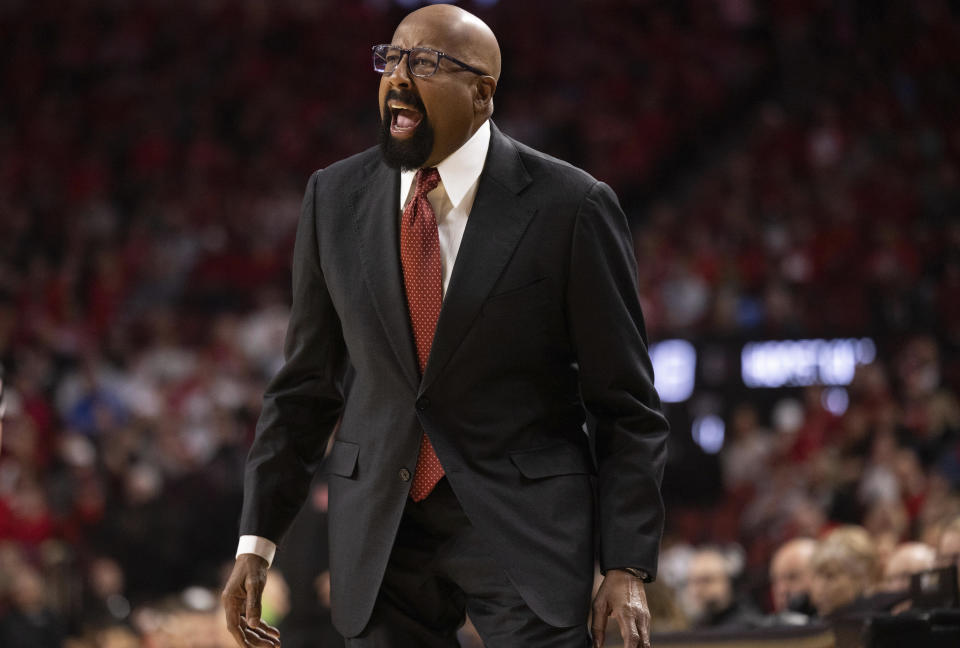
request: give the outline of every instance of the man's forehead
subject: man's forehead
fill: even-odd
[[[411,21],[401,23],[394,32],[391,44],[406,47],[429,47],[435,49],[442,49],[450,43],[452,30],[448,27],[423,21]]]

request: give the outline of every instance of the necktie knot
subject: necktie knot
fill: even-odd
[[[420,169],[417,174],[416,179],[415,195],[424,196],[438,186],[440,179],[438,170],[434,167]]]

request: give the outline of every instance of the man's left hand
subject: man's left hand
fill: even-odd
[[[592,630],[594,648],[599,648],[604,643],[607,620],[611,614],[617,620],[623,642],[624,648],[651,648],[650,637],[650,614],[643,581],[629,572],[617,569],[611,569],[607,573],[602,582],[593,603]]]

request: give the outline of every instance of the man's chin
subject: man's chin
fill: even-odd
[[[406,137],[396,136],[387,128],[381,128],[380,146],[384,161],[389,167],[406,171],[421,168],[428,160],[431,152],[433,143],[432,132],[421,132],[422,123]]]

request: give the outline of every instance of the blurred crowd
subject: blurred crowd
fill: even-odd
[[[778,65],[774,91],[757,103],[730,143],[692,173],[679,195],[655,202],[635,229],[645,314],[654,337],[660,332],[735,336],[746,331],[771,335],[808,335],[867,334],[896,340],[917,331],[932,333],[950,346],[949,371],[955,386],[960,375],[956,353],[960,340],[960,141],[960,86],[954,80],[960,56],[956,43],[960,32],[956,2],[833,3],[795,2],[792,13],[773,21]],[[818,4],[836,5],[828,11],[802,11]]]
[[[0,646],[99,646],[224,646],[215,593],[235,548],[242,470],[265,383],[281,364],[293,236],[303,186],[310,171],[375,143],[377,116],[369,46],[387,41],[406,8],[387,1],[0,0],[0,353],[7,389],[0,477]],[[753,619],[788,607],[773,569],[786,542],[817,572],[827,573],[841,551],[864,557],[863,576],[844,590],[871,596],[899,552],[943,563],[951,553],[946,522],[960,514],[960,217],[960,87],[956,83],[960,10],[952,2],[682,0],[464,3],[494,27],[506,60],[494,119],[505,132],[588,170],[617,189],[634,229],[644,307],[652,340],[667,336],[870,335],[878,341],[877,361],[858,370],[845,414],[828,411],[819,387],[787,396],[769,411],[750,400],[727,404],[728,443],[721,453],[724,493],[712,511],[680,506],[670,511],[654,619],[661,630]],[[280,567],[269,607],[275,621],[297,617],[299,596],[311,597],[307,617],[325,607],[322,563],[304,584]],[[810,595],[798,612],[830,615],[828,595]],[[322,487],[311,501],[315,516],[323,515]]]

